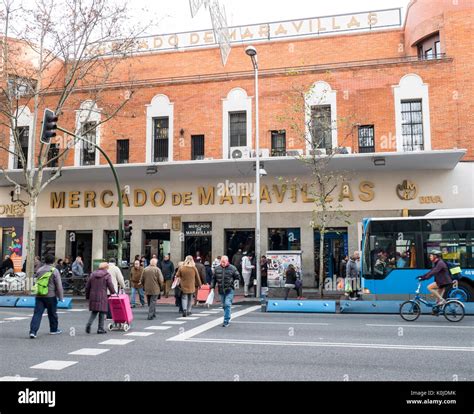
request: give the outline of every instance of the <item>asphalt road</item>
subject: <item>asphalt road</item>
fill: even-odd
[[[60,311],[60,326],[64,334],[50,337],[46,315],[36,340],[28,339],[28,329],[32,310],[0,308],[0,336],[2,356],[0,360],[0,379],[34,379],[38,381],[174,381],[179,380],[274,381],[376,381],[383,380],[406,381],[474,381],[474,317],[466,317],[461,323],[453,324],[440,317],[424,316],[414,323],[404,322],[398,315],[296,314],[261,313],[258,306],[235,306],[230,327],[222,328],[222,310],[216,307],[210,309],[195,309],[191,318],[182,319],[174,306],[158,306],[158,318],[153,321],[146,321],[146,309],[136,309],[134,322],[130,332],[112,332],[105,335],[86,334],[84,329],[88,314],[87,310]],[[100,343],[111,339],[132,341],[122,345]],[[52,370],[56,363],[41,364],[47,361],[64,361],[65,368]],[[70,353],[85,349],[99,355],[79,355]]]

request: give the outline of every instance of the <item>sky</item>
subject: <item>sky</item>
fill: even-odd
[[[274,21],[295,19],[364,11],[368,11],[402,7],[402,15],[404,19],[409,0],[329,0],[219,0],[225,7],[229,26],[244,25]],[[135,17],[146,16],[147,19],[153,19],[153,24],[148,31],[148,34],[163,34],[197,30],[208,29],[212,27],[209,12],[202,7],[197,16],[193,19],[190,12],[189,0],[132,0],[131,4]],[[145,15],[143,12],[143,8],[148,9]]]

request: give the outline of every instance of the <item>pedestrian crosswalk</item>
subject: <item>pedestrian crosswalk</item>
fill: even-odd
[[[154,325],[143,327],[143,331],[122,332],[122,339],[116,337],[108,339],[98,343],[99,347],[81,348],[67,353],[67,355],[74,356],[99,357],[111,350],[110,346],[125,346],[134,342],[136,338],[146,338],[151,336],[160,331],[166,331],[183,325],[188,322],[197,321],[203,318],[215,315],[219,316],[221,309],[203,309],[200,313],[197,309],[192,316],[184,317],[180,317],[179,313],[174,320],[165,320],[159,325]],[[48,360],[29,367],[31,369],[39,371],[43,370],[48,371],[61,371],[79,363],[81,361],[67,360]],[[35,381],[39,378],[31,376],[22,376],[17,375],[13,376],[6,376],[0,377],[0,381]],[[9,323],[17,321],[21,321],[30,320],[31,316],[12,316],[0,321],[0,323]],[[80,309],[69,309],[58,313],[64,314],[78,312],[87,312],[85,307]]]

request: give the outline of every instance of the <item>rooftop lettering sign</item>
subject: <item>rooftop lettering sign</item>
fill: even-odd
[[[228,32],[230,39],[230,44],[237,44],[295,38],[314,37],[356,31],[368,31],[402,26],[401,8],[389,9],[345,14],[257,24],[244,26],[229,27]],[[133,46],[134,52],[149,52],[179,50],[206,47],[217,47],[219,39],[215,39],[214,30],[207,30],[150,36],[139,38]],[[119,41],[112,43],[108,43],[100,46],[96,45],[95,48],[102,48],[105,54],[109,49],[111,54]]]

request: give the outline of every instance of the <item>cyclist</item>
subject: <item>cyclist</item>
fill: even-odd
[[[453,283],[450,274],[447,264],[441,259],[442,252],[438,250],[434,250],[430,252],[429,257],[430,260],[434,265],[433,269],[424,275],[417,278],[420,280],[427,280],[434,276],[435,278],[435,282],[429,285],[428,289],[437,299],[437,307],[444,304],[446,302],[443,296],[445,292],[445,289]],[[433,307],[433,312],[437,311]]]

